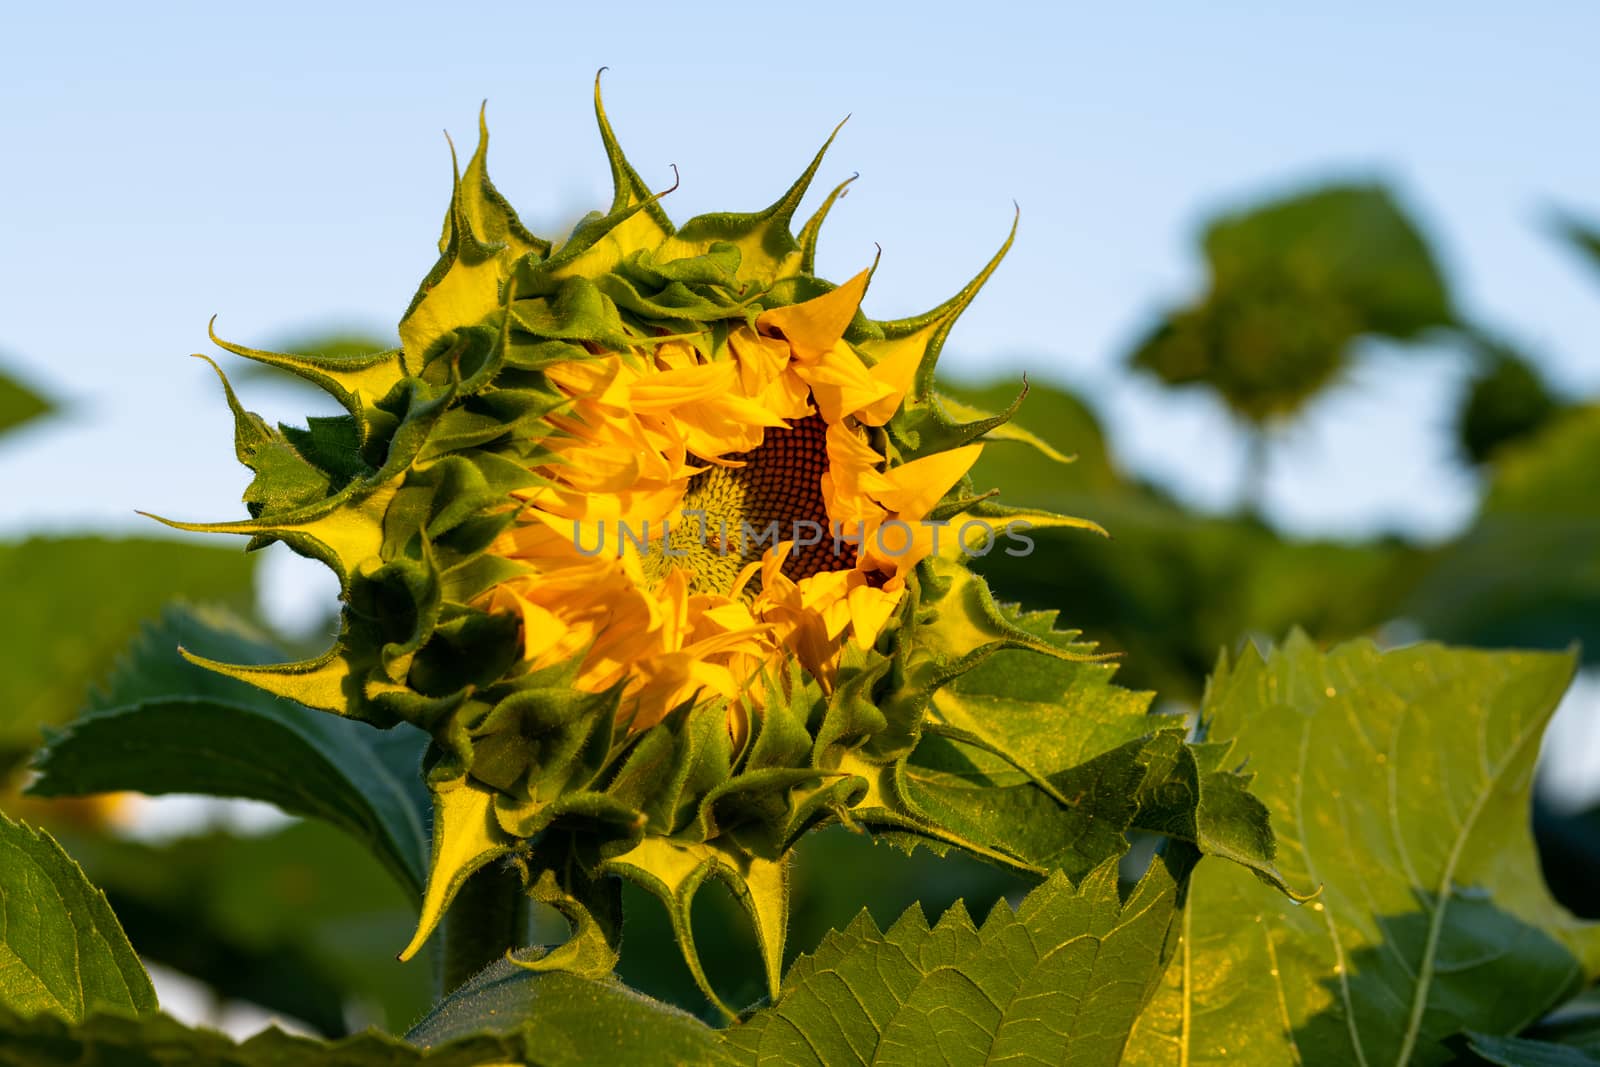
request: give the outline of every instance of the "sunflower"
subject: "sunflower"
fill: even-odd
[[[386,727],[405,721],[432,735],[425,776],[435,798],[434,857],[413,954],[475,871],[501,860],[522,871],[528,893],[565,911],[584,941],[617,875],[641,882],[667,903],[691,968],[708,994],[687,923],[690,900],[708,875],[728,880],[754,920],[770,985],[776,987],[785,921],[787,856],[805,831],[832,820],[912,834],[1006,858],[955,836],[905,798],[894,778],[925,732],[940,729],[936,692],[1000,648],[1023,648],[1070,659],[1078,653],[1011,624],[967,565],[970,555],[1027,549],[1026,527],[1092,523],[1000,507],[966,476],[986,441],[1011,438],[1046,447],[998,415],[975,413],[937,395],[932,376],[945,337],[1011,242],[954,298],[915,319],[875,323],[860,312],[871,270],[836,286],[814,275],[817,232],[848,183],[835,188],[796,236],[790,226],[828,145],[780,200],[761,213],[705,215],[675,227],[618,146],[596,86],[596,111],[616,190],[610,211],[589,215],[559,247],[529,233],[486,175],[487,131],[454,189],[436,264],[400,322],[401,348],[358,358],[268,353],[217,340],[225,350],[301,375],[338,398],[346,413],[274,428],[243,408],[224,378],[240,459],[254,471],[244,522],[176,525],[281,542],[334,568],[342,583],[342,632],[333,649],[307,662],[260,667],[196,661],[305,704]]]
[[[867,272],[812,300],[720,323],[723,328],[657,342],[647,331],[620,353],[604,350],[546,367],[545,374],[566,399],[545,442],[551,460],[534,468],[543,485],[517,493],[525,506],[490,551],[529,568],[487,594],[487,607],[522,620],[523,659],[533,671],[574,659],[576,687],[597,693],[621,686],[621,715],[628,730],[648,729],[685,701],[721,698],[735,736],[743,733],[742,709],[763,700],[764,684],[792,655],[826,693],[833,690],[844,645],[869,650],[905,594],[906,576],[931,553],[937,528],[924,523],[934,507],[964,476],[983,446],[969,445],[891,466],[869,439],[902,405],[916,367],[908,361],[867,363],[844,338],[869,280]]]

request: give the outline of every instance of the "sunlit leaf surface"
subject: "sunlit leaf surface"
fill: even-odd
[[[1302,906],[1268,889],[1229,865],[1205,862],[1193,879],[1182,919],[1183,943],[1155,1001],[1140,1020],[1126,1061],[1130,1064],[1433,1064],[1450,1062],[1446,1041],[1464,1029],[1514,1034],[1595,975],[1600,959],[1600,930],[1575,920],[1551,898],[1541,879],[1529,826],[1528,793],[1541,732],[1573,673],[1571,656],[1545,653],[1489,653],[1420,645],[1384,653],[1362,641],[1323,654],[1300,635],[1264,659],[1252,649],[1214,678],[1205,706],[1215,736],[1236,738],[1232,754],[1256,771],[1252,789],[1269,805],[1285,874],[1323,888],[1319,897]]]
[[[786,976],[778,1001],[727,1032],[727,1042],[750,1065],[1029,1064],[1116,1064],[1134,1018],[1149,997],[1170,954],[1177,896],[1193,853],[1180,846],[1167,861],[1158,860],[1125,900],[1119,897],[1115,864],[1101,865],[1076,887],[1059,874],[1028,895],[1016,910],[999,903],[979,927],[958,904],[930,928],[920,908],[912,908],[884,933],[864,914],[846,929],[828,936],[814,954],[800,958]]]
[[[81,869],[49,835],[0,816],[0,1009],[22,1016],[45,1014],[76,1022],[100,1007],[122,1008],[139,1013],[156,1010],[156,993],[103,895],[88,882]]]

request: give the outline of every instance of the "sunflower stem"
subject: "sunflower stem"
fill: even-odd
[[[488,965],[504,957],[507,951],[525,945],[528,914],[528,903],[519,873],[514,868],[492,865],[475,872],[462,886],[444,917],[439,987],[440,997],[447,996]]]
[[[1247,516],[1259,518],[1263,515],[1270,460],[1270,441],[1266,427],[1253,422],[1246,429],[1246,456],[1242,481],[1241,504],[1242,512]]]

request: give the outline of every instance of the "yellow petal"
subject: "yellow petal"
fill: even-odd
[[[902,519],[910,520],[923,518],[938,502],[972,467],[982,450],[983,445],[973,444],[921,458],[883,472],[873,479],[863,479],[863,484],[878,502]]]
[[[870,276],[870,271],[862,271],[852,279],[823,295],[802,303],[763,312],[757,319],[757,329],[769,333],[776,331],[789,341],[797,356],[803,359],[820,357],[831,349],[843,336],[859,307]]]
[[[813,403],[809,387],[795,373],[785,373],[769,384],[759,395],[758,400],[762,407],[783,419],[792,421],[804,418],[812,413]]]
[[[533,661],[547,653],[567,636],[569,628],[559,617],[545,608],[512,592],[509,597],[523,622],[524,658]]]
[[[900,601],[904,582],[898,578],[891,581],[898,587],[891,591],[888,587],[878,588],[863,581],[850,590],[848,597],[853,640],[863,649],[870,649]]]
[[[818,408],[829,423],[836,424],[847,416],[893,398],[889,387],[874,379],[867,367],[849,345],[841,341],[815,358],[798,360],[792,365],[793,373],[810,386]]]
[[[747,395],[757,395],[769,384],[781,376],[789,365],[792,353],[789,345],[781,339],[764,337],[742,325],[731,332],[728,339],[729,347],[738,366],[742,384]]]
[[[900,407],[906,394],[911,388],[922,357],[922,353],[910,348],[895,348],[883,359],[868,369],[872,377],[886,393],[882,398],[856,412],[857,419],[866,425],[881,426],[888,422]]]
[[[633,383],[629,390],[629,406],[636,411],[656,411],[674,408],[692,402],[725,394],[734,387],[737,377],[737,368],[732,362],[721,362],[664,371],[646,376]]]

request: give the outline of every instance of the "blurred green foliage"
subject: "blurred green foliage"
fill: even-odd
[[[1204,383],[1250,423],[1292,414],[1335,377],[1361,335],[1410,340],[1442,328],[1478,365],[1455,422],[1461,455],[1484,471],[1489,487],[1479,516],[1461,538],[1430,548],[1383,536],[1344,542],[1286,539],[1254,514],[1201,515],[1121,472],[1089,403],[1057,387],[1034,385],[1016,420],[1079,461],[1067,468],[1009,443],[992,443],[973,472],[979,487],[1003,486],[1006,501],[1094,519],[1112,534],[1108,542],[1076,531],[1039,533],[1035,555],[1019,559],[996,554],[978,564],[999,593],[1030,607],[1055,607],[1088,637],[1124,654],[1122,682],[1193,704],[1218,652],[1253,634],[1275,639],[1297,624],[1325,643],[1376,631],[1394,622],[1414,623],[1427,635],[1474,645],[1558,648],[1581,639],[1592,663],[1600,653],[1600,500],[1595,490],[1600,448],[1594,413],[1556,396],[1531,360],[1457,316],[1440,271],[1421,234],[1381,186],[1341,186],[1298,195],[1217,220],[1206,228],[1203,244],[1210,270],[1209,290],[1200,302],[1171,314],[1128,358],[1169,384]],[[954,387],[957,398],[992,407],[1011,399],[1014,383]],[[1600,230],[1567,218],[1562,233],[1600,265]]]
[[[1003,442],[988,445],[972,474],[979,489],[1002,485],[1004,501],[1092,519],[1107,529],[1110,539],[1075,530],[1034,532],[1037,549],[1026,558],[994,553],[975,563],[1001,596],[1030,608],[1060,608],[1062,620],[1121,656],[1120,684],[1155,690],[1163,698],[1195,703],[1218,653],[1251,633],[1278,637],[1297,624],[1324,641],[1366,633],[1395,615],[1425,553],[1394,539],[1349,543],[1286,540],[1256,517],[1203,516],[1190,511],[1159,490],[1126,477],[1115,467],[1100,425],[1083,400],[1055,386],[1033,386],[1017,420],[1078,461],[1062,466],[1020,445]],[[992,406],[1012,385],[953,386],[957,398]]]
[[[321,822],[298,822],[258,836],[238,836],[218,829],[158,845],[123,840],[84,829],[63,831],[60,839],[107,896],[135,949],[144,957],[199,979],[223,997],[249,1001],[303,1022],[332,1037],[371,1024],[399,1033],[428,1010],[434,979],[426,958],[406,966],[394,957],[415,926],[415,901],[369,853],[341,831]]]
[[[30,420],[50,412],[55,407],[49,400],[10,377],[0,372],[0,433],[4,433]]]
[[[1532,362],[1506,345],[1491,340],[1481,342],[1481,364],[1471,380],[1457,420],[1457,437],[1465,458],[1474,465],[1482,465],[1490,461],[1502,446],[1524,439],[1548,423],[1563,407]]]
[[[1558,214],[1555,220],[1557,233],[1567,241],[1593,268],[1600,269],[1600,225],[1568,213],[1563,212]]]
[[[40,728],[59,724],[76,715],[88,697],[91,681],[103,674],[143,622],[174,597],[219,601],[250,612],[254,605],[254,559],[228,549],[166,539],[78,537],[54,537],[0,543],[0,586],[15,609],[0,615],[0,749],[0,791],[40,740]],[[53,405],[0,375],[0,434],[51,410]]]
[[[254,558],[232,548],[153,538],[52,537],[0,544],[0,586],[17,609],[0,613],[0,645],[6,653],[0,676],[0,782],[40,743],[40,727],[61,724],[77,714],[88,696],[91,682],[103,675],[143,622],[174,597],[224,603],[245,612],[254,610]]]
[[[1324,643],[1378,631],[1388,623],[1411,622],[1429,637],[1483,647],[1561,648],[1580,640],[1589,663],[1600,662],[1600,408],[1574,407],[1499,449],[1488,469],[1490,485],[1477,519],[1460,537],[1438,547],[1421,547],[1393,537],[1345,542],[1287,539],[1253,516],[1198,516],[1150,487],[1122,478],[1105,460],[1105,441],[1080,400],[1036,385],[1018,418],[1065,452],[1079,451],[1090,463],[1081,473],[1068,467],[1052,477],[1046,460],[1025,455],[1018,444],[992,443],[973,472],[979,486],[1004,485],[1004,500],[1094,519],[1110,531],[1110,540],[1077,531],[1036,531],[1037,551],[1019,559],[995,553],[976,563],[1000,595],[1029,607],[1055,607],[1090,639],[1124,655],[1121,682],[1194,703],[1218,652],[1251,635],[1279,638],[1296,624]],[[1008,387],[956,389],[959,396],[979,399]],[[1034,400],[1043,400],[1041,418],[1032,419]],[[1083,412],[1075,421],[1059,417],[1074,409]]]
[[[1405,613],[1419,622],[1427,633],[1449,641],[1484,646],[1559,648],[1581,641],[1586,663],[1600,663],[1600,406],[1575,407],[1532,435],[1500,450],[1493,465],[1488,492],[1475,522],[1461,538],[1439,550],[1405,605]]]
[[[1201,242],[1210,272],[1208,290],[1197,303],[1169,312],[1130,356],[1130,363],[1172,385],[1203,383],[1214,389],[1234,412],[1253,423],[1295,413],[1345,366],[1352,342],[1366,334],[1411,341],[1431,328],[1451,325],[1455,320],[1444,279],[1423,237],[1385,188],[1375,185],[1346,185],[1301,194],[1216,220],[1206,228]]]

